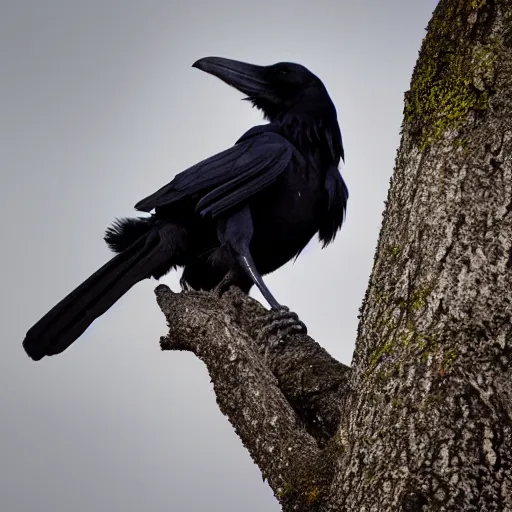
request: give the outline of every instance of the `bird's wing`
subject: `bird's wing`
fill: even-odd
[[[197,199],[196,209],[202,216],[210,213],[213,217],[243,202],[272,183],[287,169],[296,150],[285,138],[276,133],[266,132],[248,137],[244,136],[231,148],[202,161],[177,175],[172,181],[153,194],[137,203],[135,209],[142,211],[149,212],[156,208],[167,206],[186,197]]]
[[[347,203],[349,196],[348,189],[337,166],[330,166],[326,174],[324,186],[325,188],[325,210],[323,214],[320,218],[319,237],[322,242],[324,247],[331,243],[340,229],[345,219]]]

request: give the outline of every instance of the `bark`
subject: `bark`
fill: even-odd
[[[440,0],[430,22],[405,100],[403,131],[370,280],[363,306],[352,367],[348,368],[334,360],[309,336],[298,334],[287,336],[265,332],[265,308],[234,289],[220,299],[201,292],[173,293],[166,287],[157,287],[158,302],[169,323],[169,335],[161,340],[162,349],[189,349],[207,364],[219,405],[273,489],[284,510],[359,511],[512,511],[512,0]]]

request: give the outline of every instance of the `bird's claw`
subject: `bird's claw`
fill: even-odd
[[[211,292],[217,299],[221,299],[224,294],[229,288],[231,284],[231,280],[229,276],[225,276],[211,291]]]
[[[307,326],[301,321],[296,313],[289,310],[289,308],[285,306],[280,306],[265,314],[265,321],[258,334],[257,338],[257,342],[263,342],[267,339],[272,346],[283,341],[285,337],[294,334],[307,334]]]
[[[182,276],[179,281],[182,292],[188,292],[193,290],[191,286],[188,283]]]

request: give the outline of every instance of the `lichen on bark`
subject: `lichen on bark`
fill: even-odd
[[[354,488],[345,483],[351,480],[349,472],[341,472],[339,482],[347,496],[347,510],[377,502],[380,510],[511,510],[512,396],[511,346],[512,338],[511,268],[512,226],[512,121],[512,54],[510,42],[511,1],[468,2],[441,0],[429,27],[411,83],[411,90],[406,96],[403,135],[388,199],[371,279],[364,304],[352,370],[353,402],[347,407],[359,411],[357,420],[347,424],[353,448],[350,470],[358,475],[370,466],[373,473]],[[373,490],[372,502],[364,497]],[[477,103],[484,97],[485,110]]]
[[[492,33],[493,2],[482,0],[469,2],[462,0],[458,2],[441,2],[436,15],[431,20],[414,73],[410,90],[406,96],[405,107],[405,121],[419,141],[421,149],[425,149],[448,130],[455,130],[461,127],[470,109],[476,112],[486,109],[493,86],[495,62],[502,47],[502,38]],[[479,33],[479,43],[474,45],[474,36]]]

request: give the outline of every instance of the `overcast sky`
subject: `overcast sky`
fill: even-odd
[[[219,413],[205,366],[189,353],[160,353],[158,339],[166,332],[165,321],[153,298],[154,281],[139,284],[62,355],[35,363],[27,358],[20,345],[28,327],[111,256],[101,236],[113,217],[133,214],[132,206],[190,165],[229,146],[262,117],[234,89],[190,66],[196,59],[213,54],[266,65],[285,59],[302,63],[323,79],[337,108],[345,147],[347,165],[341,169],[350,191],[347,222],[334,245],[322,252],[316,241],[298,259],[266,278],[276,298],[298,313],[307,324],[311,335],[341,361],[350,364],[356,333],[358,310],[366,288],[399,136],[404,96],[435,0],[317,0],[313,1],[177,0],[0,0],[0,195],[2,252],[0,394],[0,508],[1,512],[182,511],[262,512],[280,509],[226,418]],[[178,290],[178,274],[164,277],[163,281]]]

